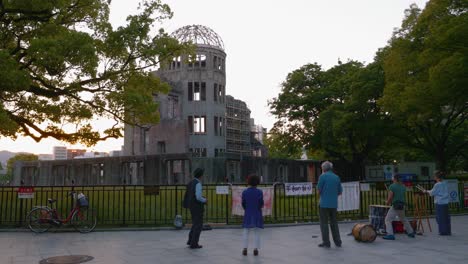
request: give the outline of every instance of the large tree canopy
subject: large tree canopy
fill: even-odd
[[[187,44],[180,44],[161,29],[156,30],[156,34],[151,35],[153,24],[172,17],[171,9],[157,0],[149,0],[141,3],[139,8],[140,14],[128,16],[127,25],[114,29],[109,22],[109,0],[0,0],[0,124],[0,135],[14,138],[20,135],[31,137],[37,141],[49,137],[68,142],[90,145],[110,137],[121,137],[122,123],[155,123],[159,120],[157,105],[153,99],[154,93],[168,92],[169,86],[150,74],[149,71],[162,62],[187,52],[191,47]],[[110,118],[116,121],[114,126],[107,129],[101,133],[92,127],[91,121],[99,117]],[[64,129],[73,126],[72,131]]]
[[[328,158],[344,161],[356,166],[355,172],[360,173],[365,162],[382,144],[385,138],[383,134],[390,133],[390,123],[386,115],[382,113],[376,102],[383,92],[384,82],[384,76],[380,61],[364,66],[360,62],[351,61],[346,63],[340,63],[328,70],[323,70],[318,64],[308,64],[289,74],[283,84],[281,93],[269,103],[272,111],[279,119],[274,128],[289,135],[289,139],[299,143],[307,148],[309,152],[322,153]]]
[[[461,155],[468,159],[468,17],[468,5],[466,1],[450,0],[433,0],[428,2],[426,8],[422,11],[414,5],[406,11],[406,15],[401,28],[396,31],[390,42],[384,61],[384,67],[386,79],[385,93],[380,103],[401,126],[405,128],[406,134],[400,137],[408,146],[422,149],[436,160],[439,169],[446,170],[450,160],[458,159]]]

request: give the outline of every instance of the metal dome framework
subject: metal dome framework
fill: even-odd
[[[198,45],[205,46],[209,46],[213,47],[218,48],[224,51],[224,44],[222,40],[218,34],[214,31],[206,26],[198,25],[189,25],[178,29],[172,33],[173,37],[182,42],[191,42]]]

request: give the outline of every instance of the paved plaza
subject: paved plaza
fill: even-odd
[[[258,257],[253,256],[251,249],[248,256],[241,256],[241,229],[217,229],[202,232],[201,243],[205,248],[193,251],[185,246],[188,230],[170,231],[129,231],[95,232],[88,234],[82,234],[71,232],[53,232],[42,234],[35,234],[28,232],[0,232],[0,264],[37,264],[43,258],[62,255],[93,255],[94,260],[85,263],[104,264],[188,263],[214,263],[219,264],[242,263],[324,263],[328,264],[343,263],[413,263],[468,263],[468,216],[452,217],[452,229],[454,233],[452,237],[442,237],[437,235],[435,222],[432,218],[433,232],[412,239],[404,235],[398,235],[396,241],[383,241],[380,236],[373,244],[357,243],[352,236],[347,236],[354,223],[339,224],[343,242],[343,248],[337,248],[333,246],[329,249],[318,248],[317,245],[320,241],[319,225],[308,225],[284,227],[271,227],[263,229],[262,238],[263,246]]]

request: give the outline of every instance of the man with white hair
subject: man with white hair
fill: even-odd
[[[326,161],[321,164],[322,174],[320,175],[317,188],[320,196],[319,209],[320,221],[320,225],[322,236],[322,243],[317,246],[322,247],[329,248],[330,244],[328,224],[329,222],[334,243],[337,247],[341,247],[342,243],[339,232],[337,220],[337,216],[338,196],[341,195],[343,190],[340,179],[337,175],[333,173],[333,163]]]

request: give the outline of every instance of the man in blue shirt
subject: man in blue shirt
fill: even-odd
[[[341,247],[342,243],[339,232],[337,220],[337,216],[338,196],[342,194],[343,189],[339,177],[332,172],[333,165],[330,161],[326,161],[321,164],[322,174],[320,175],[317,188],[320,196],[319,211],[320,221],[320,225],[322,236],[322,243],[317,246],[322,247],[330,248],[330,244],[328,224],[330,220],[330,228],[332,232],[333,241],[337,247]]]
[[[436,218],[438,225],[439,235],[451,235],[451,227],[449,211],[449,194],[448,187],[447,183],[443,179],[445,175],[443,172],[436,172],[434,175],[436,182],[432,190],[426,191],[425,192],[434,197],[434,201],[436,209]]]
[[[194,179],[187,184],[186,192],[184,199],[184,207],[190,209],[191,214],[192,218],[192,225],[187,243],[191,249],[197,249],[202,248],[202,245],[199,245],[199,238],[202,230],[203,224],[203,220],[204,206],[208,200],[202,196],[202,185],[201,180],[203,176],[204,170],[198,167],[194,172]]]

